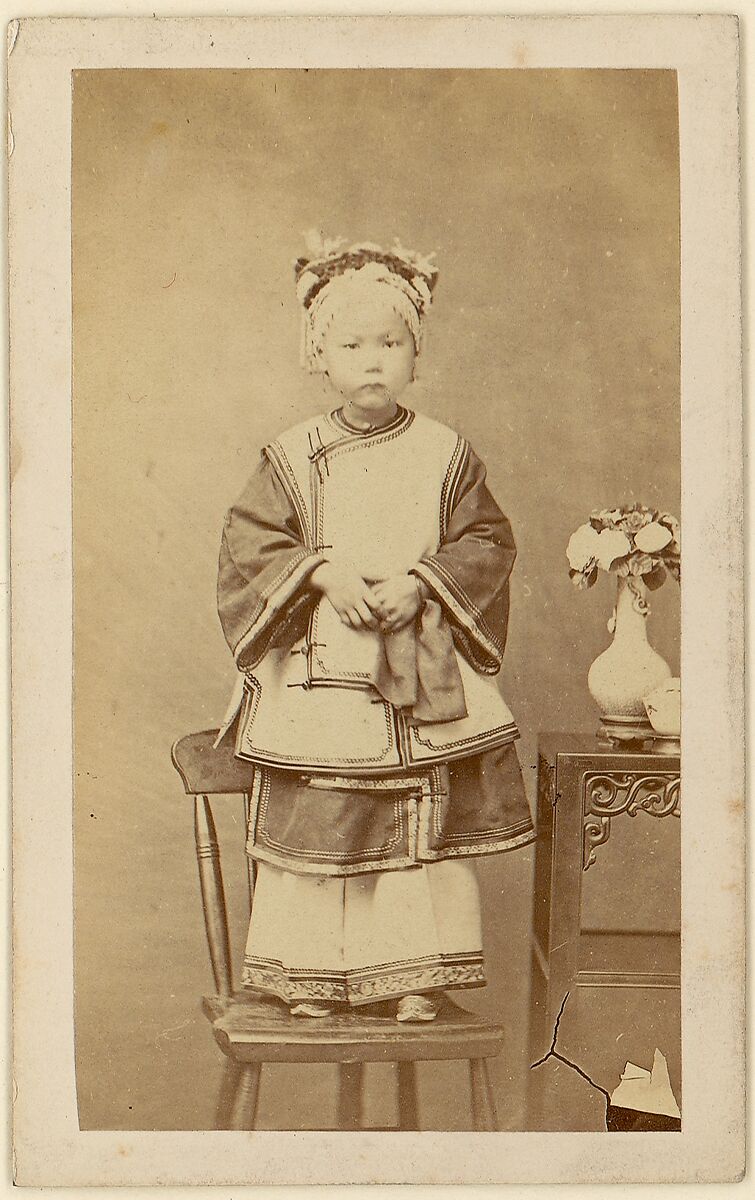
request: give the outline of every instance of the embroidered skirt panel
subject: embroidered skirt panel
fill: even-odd
[[[256,769],[250,807],[246,851],[251,857],[302,875],[343,876],[402,869],[424,863],[503,852],[531,842],[535,836],[515,748],[511,746],[400,778],[383,779],[367,778],[312,777],[261,766]]]

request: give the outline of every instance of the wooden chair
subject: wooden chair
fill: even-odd
[[[502,1052],[504,1031],[446,999],[435,1021],[425,1024],[397,1023],[393,1015],[377,1005],[315,1019],[291,1017],[285,1005],[233,987],[229,933],[218,843],[210,796],[242,795],[247,820],[253,768],[235,757],[231,745],[213,749],[216,729],[183,736],[172,747],[172,761],[181,777],[186,793],[194,797],[196,849],[207,937],[216,993],[203,998],[202,1007],[212,1026],[214,1037],[226,1060],[217,1108],[216,1128],[246,1130],[254,1129],[261,1066],[265,1063],[340,1063],[338,1116],[340,1130],[360,1130],[362,1075],[365,1062],[397,1062],[399,1130],[419,1129],[415,1063],[421,1060],[469,1060],[473,1129],[493,1132],[498,1126],[486,1059]],[[254,863],[249,859],[249,911],[254,894]]]

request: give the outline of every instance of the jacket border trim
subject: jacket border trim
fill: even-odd
[[[302,549],[265,591],[255,608],[251,623],[234,648],[234,657],[237,665],[242,654],[255,639],[275,618],[312,572],[325,561],[324,555],[312,553]]]
[[[441,490],[439,532],[439,540],[440,544],[445,537],[449,521],[455,505],[456,494],[463,467],[468,459],[470,448],[469,443],[463,438],[459,436],[451,458]]]
[[[236,755],[243,760],[263,766],[277,767],[284,770],[294,770],[301,774],[337,774],[347,777],[350,771],[356,776],[363,775],[378,777],[401,777],[408,769],[429,767],[434,763],[447,763],[476,754],[510,745],[521,737],[515,725],[507,736],[497,736],[491,739],[488,735],[482,735],[469,741],[459,749],[448,750],[444,747],[426,757],[408,756],[407,748],[401,742],[393,743],[396,753],[396,760],[388,764],[375,764],[374,760],[335,759],[326,761],[310,759],[306,761],[300,756],[279,757],[271,753],[242,747],[240,735],[237,740]],[[400,719],[396,721],[400,731],[406,727]],[[403,760],[398,759],[400,754],[404,756]]]
[[[472,744],[477,745],[488,740],[499,744],[503,741],[514,741],[519,737],[519,731],[514,721],[487,731],[484,735],[475,735],[438,745],[434,743],[428,738],[421,738],[418,729],[430,729],[430,725],[409,725],[410,744],[415,741],[433,753],[444,754],[448,751],[460,747],[466,747]],[[416,752],[412,751],[413,757]]]
[[[459,623],[471,636],[480,649],[486,652],[487,657],[480,662],[481,673],[496,674],[500,669],[503,657],[501,648],[491,637],[479,620],[472,613],[473,607],[468,599],[469,609],[468,611],[450,590],[451,578],[448,574],[436,561],[424,559],[413,568],[413,573],[421,578],[435,594],[436,593]],[[448,580],[446,584],[443,577]]]
[[[256,711],[256,707],[249,720],[240,720],[235,754],[244,760],[266,765],[297,770],[300,774],[312,771],[342,772],[346,770],[364,771],[376,768],[380,771],[380,763],[394,751],[395,763],[388,763],[389,769],[403,766],[400,760],[400,753],[393,721],[393,710],[388,702],[382,701],[388,742],[378,757],[339,757],[327,759],[313,757],[305,761],[300,754],[286,754],[243,745],[245,739],[251,740],[253,718]],[[245,690],[255,692],[261,698],[262,684],[253,674],[247,672]],[[245,709],[244,718],[248,715]]]
[[[299,520],[304,541],[311,548],[314,544],[314,539],[310,517],[304,498],[300,490],[296,476],[287,456],[284,448],[279,441],[274,441],[267,446],[264,451],[275,470],[290,500]]]

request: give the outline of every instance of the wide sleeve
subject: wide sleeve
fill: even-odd
[[[413,570],[440,601],[451,624],[455,644],[473,667],[481,673],[494,674],[500,669],[506,640],[509,610],[509,578],[516,556],[516,548],[510,524],[488,490],[484,464],[466,443],[464,453],[449,501],[442,538],[437,552],[422,559]]]
[[[292,643],[303,629],[313,597],[306,585],[311,572],[324,560],[323,554],[313,552],[306,544],[295,511],[284,486],[264,451],[241,497],[226,514],[220,550],[217,594],[219,615],[224,634],[240,670],[254,666],[270,646],[289,638]]]

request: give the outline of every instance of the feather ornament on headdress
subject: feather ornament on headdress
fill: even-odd
[[[405,249],[398,239],[394,239],[393,250],[394,254],[416,268],[417,272],[428,278],[437,276],[438,271],[435,265],[432,261],[436,256],[436,252],[423,256],[413,251],[409,251]]]
[[[346,239],[342,237],[326,239],[321,230],[313,228],[304,233],[304,240],[307,251],[313,259],[320,259],[329,257],[336,254],[340,247],[345,243]]]
[[[405,249],[396,238],[389,252],[370,242],[358,243],[342,250],[345,238],[325,239],[320,230],[310,230],[304,237],[310,257],[299,257],[294,264],[297,297],[304,309],[303,364],[313,371],[319,370],[317,351],[320,340],[318,332],[318,316],[326,300],[340,281],[378,284],[396,289],[396,302],[413,335],[417,352],[420,348],[421,324],[431,303],[438,272],[433,261],[435,254],[423,256]]]

